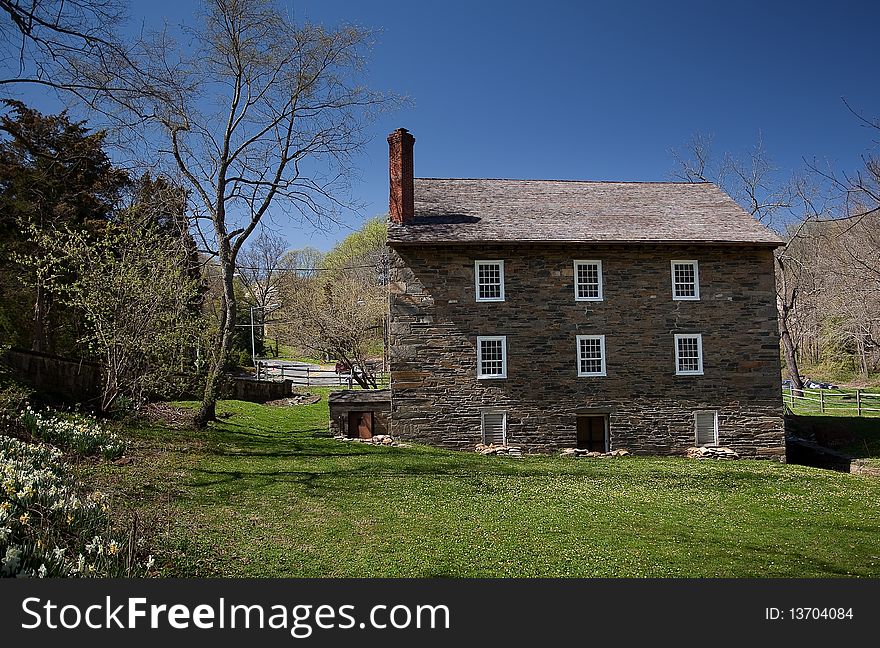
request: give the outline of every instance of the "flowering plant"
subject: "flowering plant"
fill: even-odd
[[[61,414],[52,410],[38,411],[28,405],[18,413],[17,422],[34,439],[46,442],[82,456],[102,455],[106,460],[121,457],[125,450],[125,443],[118,435],[103,428],[99,422],[93,417],[80,414]]]
[[[153,556],[143,557],[143,543],[128,534],[115,535],[109,513],[109,497],[100,491],[82,493],[59,450],[43,443],[28,443],[12,437],[0,436],[0,576],[66,577],[87,576],[102,577],[148,575],[154,566]]]

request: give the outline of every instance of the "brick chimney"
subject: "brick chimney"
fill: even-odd
[[[389,212],[391,220],[396,223],[405,224],[411,221],[414,217],[413,158],[413,147],[415,139],[405,128],[399,128],[390,134],[387,139],[389,144],[390,194],[389,205]]]

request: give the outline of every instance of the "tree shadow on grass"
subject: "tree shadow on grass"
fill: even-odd
[[[197,468],[190,472],[195,478],[184,485],[187,490],[205,488],[237,485],[230,492],[248,492],[270,489],[280,484],[295,484],[320,495],[343,494],[354,494],[360,496],[369,492],[370,486],[375,482],[390,480],[405,480],[409,477],[430,477],[434,479],[446,478],[456,480],[464,488],[475,489],[488,494],[497,487],[479,474],[464,470],[455,462],[440,464],[433,462],[428,466],[410,462],[391,465],[377,465],[373,463],[352,467],[338,466],[324,470],[249,470]],[[343,458],[359,457],[363,455],[338,455]],[[197,496],[190,499],[203,499]]]

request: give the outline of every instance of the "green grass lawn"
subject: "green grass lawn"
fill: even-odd
[[[313,406],[285,408],[230,401],[222,403],[218,411],[229,416],[202,433],[156,427],[129,429],[133,461],[126,465],[101,464],[84,467],[88,478],[111,489],[119,500],[136,503],[144,519],[158,515],[163,522],[154,535],[166,575],[193,576],[515,577],[668,576],[721,577],[752,576],[880,576],[880,479],[758,461],[718,462],[668,458],[573,459],[543,456],[521,458],[488,457],[421,446],[386,448],[339,442],[325,436],[328,419],[326,398]]]

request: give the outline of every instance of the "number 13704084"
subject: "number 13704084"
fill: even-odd
[[[793,620],[797,621],[808,620],[822,621],[827,620],[852,620],[854,617],[852,608],[818,607],[794,607],[785,609],[773,607],[767,607],[765,610],[765,620]]]

